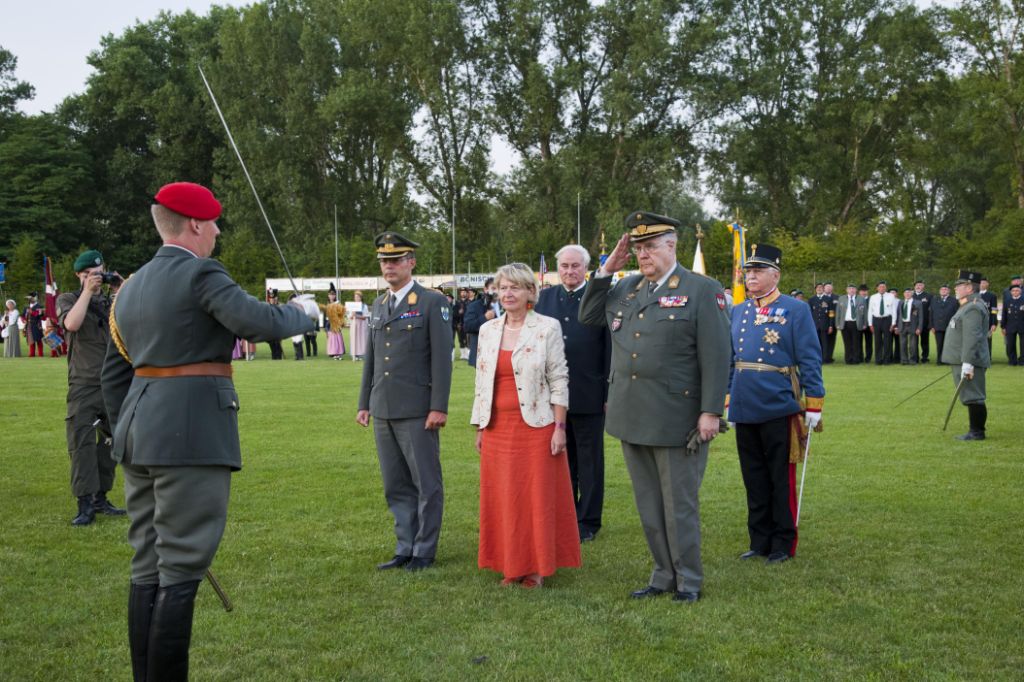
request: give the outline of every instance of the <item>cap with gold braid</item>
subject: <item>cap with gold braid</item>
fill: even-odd
[[[625,227],[630,230],[630,242],[635,243],[667,234],[674,234],[681,223],[673,218],[643,211],[635,211],[627,216],[625,220]]]
[[[375,241],[377,256],[378,259],[387,259],[400,258],[414,253],[419,244],[408,239],[396,232],[388,231],[375,236]]]
[[[777,270],[781,270],[781,250],[776,247],[766,244],[754,244],[751,248],[751,253],[744,264],[744,269],[759,268],[771,268]]]

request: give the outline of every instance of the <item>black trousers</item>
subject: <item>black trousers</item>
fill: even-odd
[[[1007,331],[1005,336],[1006,352],[1009,364],[1010,366],[1024,365],[1024,360],[1021,359],[1024,354],[1024,332],[1018,331]]]
[[[830,363],[834,362],[834,352],[839,330],[834,326],[832,329],[832,333],[827,335],[826,353],[823,359],[825,363]]]
[[[861,330],[861,335],[863,343],[863,362],[868,363],[872,360],[873,350],[873,334],[869,329]]]
[[[282,345],[280,340],[276,340],[274,341],[269,341],[267,342],[271,352],[271,360],[279,360],[283,359],[283,350]]]
[[[928,362],[930,355],[930,344],[929,331],[926,326],[922,331],[919,342],[920,348],[920,358],[921,362]]]
[[[827,362],[827,355],[829,342],[828,327],[817,329],[817,333],[823,362]]]
[[[891,364],[892,360],[892,331],[891,333],[892,321],[890,316],[878,317],[873,318],[874,326],[875,365]]]
[[[936,330],[934,333],[936,342],[936,358],[937,364],[945,364],[942,360],[942,354],[944,343],[945,331]]]
[[[577,414],[569,413],[567,419],[567,451],[578,525],[580,532],[596,532],[601,528],[604,486],[604,414]]]
[[[748,526],[751,550],[764,554],[783,551],[793,557],[797,544],[797,530],[795,522],[797,495],[795,476],[796,466],[789,462],[790,437],[789,432],[789,421],[792,417],[787,416],[756,424],[736,423],[736,437],[742,475],[747,494]]]
[[[862,362],[861,341],[861,331],[857,329],[856,321],[845,321],[841,330],[844,343],[844,362],[847,364],[858,364]]]
[[[304,334],[305,349],[305,353],[307,357],[317,356],[318,352],[317,338],[317,334]]]

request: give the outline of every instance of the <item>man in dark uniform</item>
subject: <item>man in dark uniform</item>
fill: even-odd
[[[816,333],[819,340],[823,362],[828,363],[827,356],[829,337],[834,331],[834,310],[831,298],[824,294],[824,283],[817,283],[815,287],[815,296],[811,297],[808,302],[810,307]]]
[[[920,352],[920,362],[925,363],[930,362],[930,338],[929,331],[931,327],[931,306],[933,299],[932,294],[926,291],[924,282],[921,280],[917,280],[914,285],[914,289],[913,298],[921,303],[921,316],[923,324],[923,330],[919,338]]]
[[[949,323],[945,340],[942,359],[946,363],[952,365],[951,370],[954,385],[958,387],[960,402],[968,407],[970,430],[957,438],[965,441],[984,440],[987,417],[985,375],[991,361],[986,341],[988,337],[989,310],[979,295],[979,285],[983,278],[978,272],[961,270],[955,285],[955,291],[960,307]]]
[[[110,425],[100,382],[109,336],[108,321],[110,300],[103,290],[103,258],[97,250],[87,250],[76,259],[74,267],[81,284],[79,291],[62,293],[56,301],[57,322],[63,327],[69,348],[66,435],[71,464],[71,488],[78,501],[78,513],[71,523],[76,526],[88,525],[93,522],[96,513],[117,516],[125,515],[125,510],[114,507],[108,500],[106,495],[113,488],[116,464],[110,455]],[[121,282],[119,275],[111,284],[111,291],[115,293]]]
[[[768,564],[782,563],[794,556],[797,544],[795,467],[803,456],[808,430],[819,427],[825,392],[822,379],[820,346],[815,342],[812,334],[813,322],[807,305],[781,294],[777,288],[781,273],[781,251],[771,245],[753,245],[745,266],[746,289],[752,298],[738,306],[732,320],[732,368],[728,400],[728,419],[736,425],[736,438],[742,474],[747,493],[749,550],[740,555],[740,559],[765,558]]]
[[[992,348],[992,336],[998,326],[997,303],[997,299],[995,294],[989,290],[989,282],[987,278],[983,278],[979,285],[978,296],[987,307],[989,311],[989,327],[987,335],[987,344],[990,357]]]
[[[864,363],[870,363],[873,355],[873,334],[870,327],[870,317],[866,308],[864,326],[861,336],[863,345],[863,350],[862,357]],[[858,295],[867,302],[869,298],[869,290],[866,284],[863,283],[858,286]]]
[[[620,439],[634,490],[634,496],[654,564],[648,586],[631,594],[638,599],[657,596],[672,591],[679,602],[696,602],[700,597],[703,581],[700,545],[699,490],[706,465],[709,441],[718,434],[729,374],[729,331],[724,292],[718,282],[680,267],[676,258],[676,219],[637,211],[627,216],[625,233],[587,287],[578,315],[584,324],[605,325],[611,330],[612,350],[606,427],[609,434]],[[631,243],[642,274],[626,277],[612,287],[612,275],[627,265]]]
[[[823,283],[823,297],[829,301],[829,312],[830,328],[827,339],[828,342],[825,354],[823,357],[823,363],[830,364],[834,362],[834,350],[839,332],[840,325],[836,324],[836,319],[838,296],[834,293],[833,284],[830,280]]]
[[[411,571],[423,570],[434,563],[443,515],[443,487],[439,451],[439,431],[446,423],[452,371],[451,350],[452,346],[451,309],[445,296],[419,285],[412,277],[418,244],[391,230],[375,237],[380,268],[390,288],[373,303],[369,325],[369,337],[356,418],[358,424],[368,427],[371,415],[387,504],[395,522],[396,546],[392,559],[377,566],[381,570],[401,568]]]
[[[579,306],[587,286],[586,275],[590,259],[589,253],[579,245],[566,245],[556,253],[557,271],[562,285],[541,290],[535,309],[537,313],[557,319],[561,325],[569,374],[569,407],[566,431],[568,457],[581,542],[593,540],[601,527],[604,489],[604,429],[611,345],[608,329],[584,325],[578,320]]]
[[[900,341],[900,352],[901,364],[908,365],[917,365],[919,360],[918,349],[918,337],[925,331],[921,302],[913,296],[913,290],[909,287],[904,289],[904,298],[897,307],[897,327],[896,331]]]
[[[172,183],[161,188],[150,211],[164,246],[120,288],[110,316],[111,338],[102,374],[103,395],[114,427],[113,457],[123,464],[128,512],[131,520],[129,539],[134,549],[128,619],[133,673],[136,680],[187,680],[194,601],[198,586],[212,562],[226,524],[231,473],[241,467],[237,412],[240,404],[231,379],[231,357],[236,337],[261,341],[305,332],[313,323],[300,309],[262,304],[236,284],[218,261],[209,258],[215,248],[221,205],[207,188],[191,183]]]
[[[1010,295],[1004,304],[1001,322],[1002,332],[1004,336],[1008,364],[1012,366],[1024,365],[1024,299],[1021,295],[1022,289],[1021,284],[1013,284],[1010,288]]]
[[[284,356],[282,344],[280,339],[268,339],[267,342],[271,352],[271,360],[283,360]],[[266,299],[267,303],[275,306],[279,306],[279,289],[268,289]]]
[[[942,365],[946,364],[942,359],[945,335],[950,321],[959,307],[959,303],[950,293],[950,287],[944,283],[939,290],[939,295],[932,300],[931,307],[931,330],[935,337],[937,364]]]
[[[857,287],[851,283],[846,286],[846,295],[838,299],[836,307],[836,323],[841,331],[844,342],[844,363],[850,365],[859,364],[863,361],[861,343],[861,336],[867,325],[867,299],[857,295]]]

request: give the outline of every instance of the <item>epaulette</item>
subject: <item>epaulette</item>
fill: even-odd
[[[131,359],[128,353],[115,318],[115,313],[118,296],[114,296],[111,306],[108,321],[108,325],[111,337],[119,353],[129,365],[133,364]],[[134,272],[124,283],[121,288],[134,276]]]

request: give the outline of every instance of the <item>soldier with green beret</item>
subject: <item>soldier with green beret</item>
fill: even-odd
[[[989,308],[981,298],[979,291],[983,276],[977,272],[962,270],[954,285],[955,294],[960,303],[960,307],[950,321],[946,332],[941,359],[943,363],[950,364],[954,385],[959,387],[959,400],[967,407],[969,416],[969,431],[957,438],[965,441],[984,440],[987,417],[985,375],[991,361],[988,342],[989,326]]]
[[[99,251],[87,250],[75,259],[74,267],[81,285],[79,291],[62,293],[56,300],[57,320],[64,330],[68,351],[68,385],[66,423],[66,437],[71,466],[71,488],[78,501],[78,511],[71,523],[76,526],[90,525],[94,520],[96,513],[117,516],[125,515],[125,511],[112,505],[106,496],[114,484],[116,462],[111,458],[109,421],[103,399],[100,378],[109,337],[108,320],[110,299],[103,289],[104,260]],[[120,276],[113,275],[110,290],[115,294],[121,282]]]
[[[620,439],[654,568],[648,585],[632,594],[637,600],[672,592],[676,601],[695,602],[700,598],[704,578],[700,550],[699,489],[707,462],[709,441],[718,433],[729,377],[731,343],[724,291],[716,281],[683,268],[676,260],[676,230],[681,223],[669,217],[638,211],[626,217],[627,230],[591,281],[580,305],[579,320],[586,324],[608,326],[612,342],[606,432]],[[627,276],[612,287],[612,275],[627,264],[631,246],[642,274]]]
[[[377,256],[388,290],[373,302],[369,324],[369,333],[356,420],[362,426],[369,426],[371,416],[386,501],[395,522],[396,543],[393,558],[378,565],[379,570],[399,569],[416,572],[434,564],[442,521],[444,496],[439,451],[439,430],[446,424],[452,371],[452,309],[445,295],[423,287],[412,278],[418,244],[390,230],[375,237]]]

